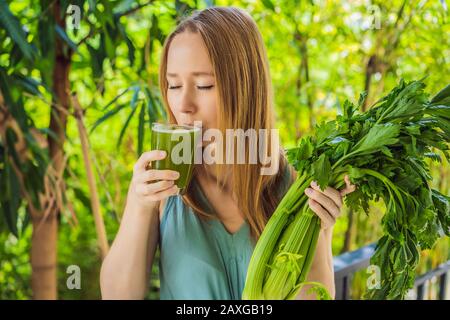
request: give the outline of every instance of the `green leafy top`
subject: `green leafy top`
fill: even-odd
[[[379,242],[371,263],[379,266],[382,271],[381,288],[369,291],[367,297],[375,299],[402,299],[413,284],[420,250],[432,248],[438,238],[444,235],[450,236],[450,198],[429,187],[431,176],[425,159],[429,158],[435,161],[441,161],[440,151],[449,161],[450,123],[450,86],[446,87],[430,100],[424,91],[425,85],[422,80],[407,83],[401,79],[399,84],[364,113],[356,112],[366,97],[365,93],[361,94],[357,106],[346,100],[343,106],[343,113],[334,120],[316,126],[314,136],[308,136],[301,139],[298,146],[287,151],[288,160],[301,175],[307,174],[317,181],[322,190],[328,186],[341,187],[344,174],[348,174],[352,183],[357,184],[357,190],[346,197],[345,201],[347,205],[355,210],[363,209],[367,214],[369,209],[369,201],[383,199],[386,205],[386,212],[382,219],[384,235]]]

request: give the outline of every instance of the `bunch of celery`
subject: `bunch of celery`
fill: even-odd
[[[358,114],[357,109],[363,104],[366,95],[362,93],[357,106],[347,101],[343,104],[343,113],[334,120],[316,126],[315,136],[304,137],[297,146],[287,151],[288,159],[298,173],[296,181],[292,184],[268,222],[255,247],[248,269],[242,299],[294,299],[304,284],[313,259],[320,229],[320,220],[309,208],[304,191],[315,179],[323,191],[328,186],[338,189],[342,187],[345,174],[349,175],[351,182],[357,186],[356,191],[346,196],[345,204],[355,210],[362,209],[368,214],[369,201],[383,199],[386,206],[386,211],[381,221],[384,233],[378,244],[370,263],[381,267],[381,287],[367,291],[366,297],[373,299],[402,299],[413,284],[420,250],[432,248],[438,238],[444,235],[450,235],[450,198],[429,187],[431,178],[425,158],[441,162],[440,150],[449,161],[450,123],[450,84],[429,101],[424,89],[425,85],[421,80],[406,83],[402,80],[390,93],[378,101],[366,112]]]

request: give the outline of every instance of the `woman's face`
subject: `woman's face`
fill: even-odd
[[[166,76],[168,83],[167,97],[170,109],[174,115],[178,124],[186,124],[193,125],[195,121],[202,121],[203,131],[212,128],[217,128],[216,84],[212,66],[207,50],[200,34],[189,32],[183,32],[173,38],[168,51],[167,72]]]

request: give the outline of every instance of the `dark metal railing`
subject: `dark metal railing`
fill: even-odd
[[[375,250],[375,244],[371,244],[354,251],[344,253],[338,256],[334,257],[335,281],[336,291],[336,300],[346,300],[350,299],[350,291],[351,283],[354,273],[360,270],[367,268],[370,264],[370,259]],[[441,300],[445,300],[447,296],[447,291],[448,273],[450,270],[450,259],[436,268],[416,278],[414,287],[416,291],[416,299],[420,300],[424,299],[426,284],[435,279],[439,282],[438,299]]]
[[[361,248],[354,251],[344,253],[334,258],[335,281],[336,291],[336,300],[348,300],[349,298],[351,282],[352,277],[355,272],[367,268],[370,264],[370,258],[373,254],[375,250],[375,244],[371,244]]]
[[[425,287],[428,281],[430,281],[433,279],[437,279],[439,282],[438,300],[446,300],[447,289],[448,273],[450,269],[450,260],[438,266],[438,267],[433,270],[426,273],[416,278],[415,285],[417,289],[417,300],[423,300],[424,296]]]

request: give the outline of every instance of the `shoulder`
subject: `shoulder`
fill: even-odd
[[[281,199],[290,187],[293,184],[297,177],[297,173],[294,167],[288,162],[286,158],[283,158],[280,164],[278,176],[276,179],[276,184],[277,194],[280,199]]]
[[[165,218],[166,220],[165,213],[166,212],[170,210],[176,210],[180,209],[179,205],[183,206],[183,201],[180,195],[173,195],[161,200],[159,203],[159,221],[160,223],[164,223]]]
[[[293,166],[291,164],[287,163],[286,167],[288,172],[289,172],[289,175],[292,180],[295,180],[297,177],[297,172]]]
[[[284,183],[289,185],[293,183],[297,177],[297,172],[293,166],[289,163],[286,157],[283,157],[283,159],[280,164],[280,170],[283,178],[282,180]]]
[[[159,205],[159,221],[161,222],[163,217],[164,209],[167,202],[167,198],[160,200]]]

